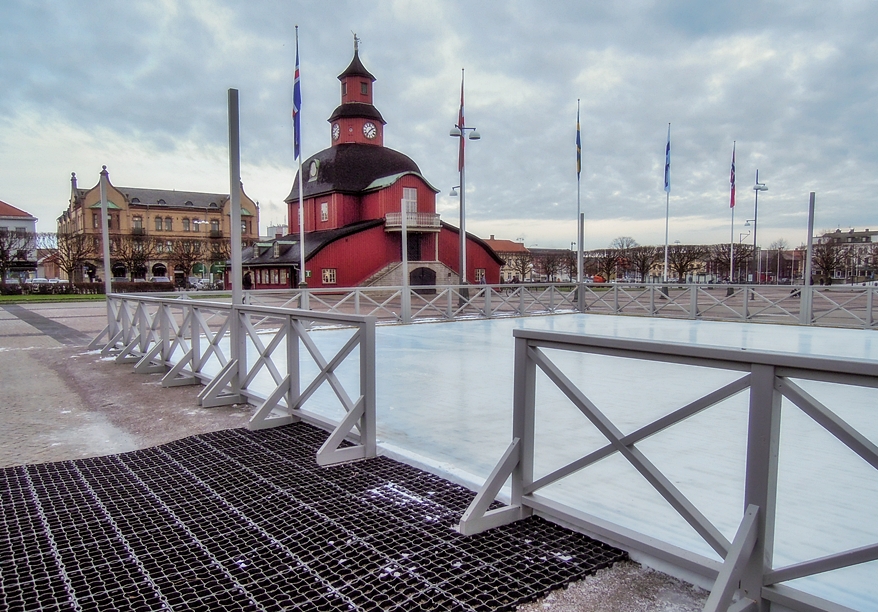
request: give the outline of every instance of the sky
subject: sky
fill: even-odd
[[[384,145],[409,155],[438,190],[437,210],[445,221],[458,225],[458,199],[447,195],[459,183],[456,140],[447,134],[457,121],[462,68],[465,72],[466,124],[478,128],[482,140],[468,143],[466,162],[466,228],[483,238],[522,240],[529,246],[569,248],[576,239],[577,195],[575,144],[577,103],[580,99],[582,154],[579,204],[585,216],[585,249],[602,248],[621,235],[643,244],[665,243],[666,202],[664,168],[668,123],[671,130],[671,189],[667,204],[669,243],[752,242],[753,217],[758,216],[757,240],[762,248],[781,238],[793,247],[806,242],[809,192],[816,192],[815,231],[878,228],[878,3],[871,1],[657,1],[469,2],[454,0],[292,1],[170,0],[3,0],[0,17],[0,199],[39,217],[38,231],[52,231],[70,196],[70,172],[76,172],[80,188],[96,185],[103,164],[117,186],[229,193],[227,91],[239,89],[242,178],[246,194],[261,204],[261,227],[286,222],[285,203],[297,169],[292,154],[291,92],[298,24],[303,106],[302,142],[306,158],[330,145],[329,116],[340,101],[339,75],[351,61],[355,31],[364,65],[377,78],[373,101],[387,122]],[[733,143],[736,151],[737,201],[732,224],[729,177]],[[769,190],[761,193],[756,215],[753,188],[757,171]]]

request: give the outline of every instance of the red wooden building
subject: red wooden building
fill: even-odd
[[[362,64],[355,45],[353,60],[341,75],[341,103],[329,117],[331,145],[303,162],[304,180],[305,280],[309,288],[402,285],[402,207],[404,201],[407,228],[408,274],[412,285],[458,284],[459,280],[459,229],[440,220],[436,210],[436,189],[423,177],[417,164],[408,156],[384,146],[385,121],[373,104],[373,86],[375,79]],[[300,177],[297,173],[287,201],[290,235],[257,244],[244,252],[244,269],[249,272],[254,288],[296,287],[299,281],[300,257],[298,226]],[[499,283],[503,261],[484,241],[467,232],[467,278],[476,282]]]

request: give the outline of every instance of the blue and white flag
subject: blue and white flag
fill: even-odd
[[[668,128],[668,133],[666,149],[666,157],[664,175],[664,190],[669,194],[671,189],[670,184],[670,153],[671,149],[670,136],[670,122]]]

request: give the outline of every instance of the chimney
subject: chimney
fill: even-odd
[[[77,188],[77,181],[76,177],[75,172],[71,172],[71,179],[72,191],[75,191]]]
[[[283,234],[279,231],[276,230],[275,237],[276,240],[278,240],[282,238]]]
[[[494,241],[493,240],[495,239],[494,235],[490,235],[490,240]]]

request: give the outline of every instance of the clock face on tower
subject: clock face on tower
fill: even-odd
[[[366,138],[373,139],[377,136],[377,128],[372,122],[368,122],[363,125],[363,133]]]
[[[340,127],[338,123],[334,123],[332,127],[332,136],[333,140],[338,140],[340,136]]]

